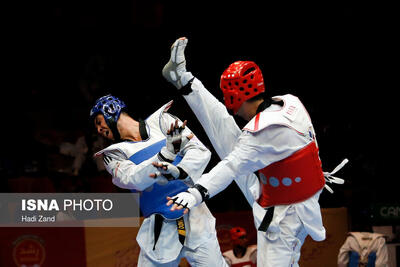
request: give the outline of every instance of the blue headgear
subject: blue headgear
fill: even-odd
[[[116,141],[119,140],[120,136],[117,127],[117,122],[122,112],[128,108],[123,101],[118,98],[111,95],[106,95],[96,100],[95,104],[92,108],[90,112],[90,117],[93,121],[96,115],[101,114],[103,115],[107,124],[110,128]]]

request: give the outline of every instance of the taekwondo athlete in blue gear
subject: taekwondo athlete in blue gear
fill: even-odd
[[[171,195],[171,192],[181,192],[187,190],[188,186],[193,185],[201,175],[210,160],[211,153],[191,132],[189,128],[177,118],[167,112],[172,105],[172,101],[164,105],[146,119],[137,121],[128,115],[126,103],[111,95],[107,95],[97,100],[90,113],[98,133],[104,137],[114,141],[114,144],[96,153],[95,156],[103,156],[105,167],[112,176],[112,182],[118,187],[140,192],[140,200],[141,210],[145,218],[141,226],[136,239],[141,249],[137,266],[178,266],[181,258],[185,257],[192,266],[227,266],[220,251],[215,229],[215,219],[204,203],[194,208],[187,214],[176,214],[170,211],[165,205],[166,196]]]

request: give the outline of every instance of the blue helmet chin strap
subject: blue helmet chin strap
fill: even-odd
[[[99,114],[103,115],[107,124],[110,128],[113,134],[115,141],[120,141],[120,136],[119,132],[117,128],[117,122],[122,112],[127,110],[127,107],[123,101],[118,98],[113,96],[110,94],[97,99],[90,112],[90,117],[92,120]]]

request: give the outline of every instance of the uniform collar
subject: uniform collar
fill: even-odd
[[[145,121],[144,121],[140,119],[139,120],[139,132],[142,140],[147,140],[149,137],[146,129],[146,125]]]

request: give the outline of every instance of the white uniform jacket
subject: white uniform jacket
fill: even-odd
[[[211,197],[226,188],[234,179],[252,206],[255,223],[257,229],[266,212],[256,201],[260,195],[260,184],[257,177],[253,173],[273,163],[286,158],[311,142],[310,137],[299,134],[291,128],[281,125],[272,125],[253,133],[246,130],[241,131],[222,103],[217,100],[203,85],[196,77],[191,84],[192,92],[184,97],[201,123],[219,156],[222,160],[208,173],[203,175],[198,183],[208,189]],[[321,190],[312,197],[296,204],[275,206],[274,216],[267,233],[268,237],[273,240],[279,236],[279,223],[283,219],[289,208],[293,207],[302,221],[307,232],[315,241],[325,240],[325,230],[323,226],[318,200]],[[281,106],[273,104],[263,112],[279,111]]]
[[[167,130],[176,118],[166,112],[172,104],[172,100],[155,112],[145,120],[146,128],[149,138],[140,142],[126,141],[114,144],[96,153],[97,156],[103,154],[107,159],[105,162],[106,169],[112,176],[112,182],[120,188],[131,189],[142,191],[152,186],[158,180],[149,177],[149,173],[153,173],[157,170],[151,163],[158,160],[157,154],[151,157],[137,165],[128,159],[135,153],[165,139]],[[165,263],[176,259],[182,248],[178,238],[177,227],[175,220],[168,221],[164,220],[158,240],[154,250],[153,251],[154,239],[154,214],[149,217],[144,219],[137,236],[137,241],[143,251],[152,259],[160,263]],[[205,241],[210,238],[216,238],[215,223],[215,219],[203,202],[202,204],[192,209],[188,214],[184,216],[186,232],[185,246],[191,249],[195,249]],[[177,166],[186,171],[189,177],[184,181],[191,185],[198,180],[210,160],[211,154],[207,148],[194,136],[188,143],[180,153],[183,158]],[[192,132],[186,127],[183,134],[188,135]]]

